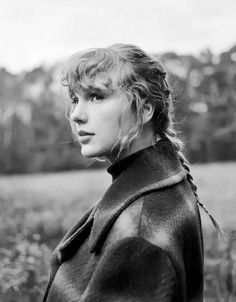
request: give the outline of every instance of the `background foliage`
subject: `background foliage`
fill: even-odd
[[[49,68],[39,67],[29,72],[13,75],[3,68],[0,71],[0,173],[19,173],[43,171],[55,171],[85,168],[89,167],[89,162],[82,158],[79,152],[77,143],[73,143],[69,124],[65,117],[66,104],[65,99],[60,83],[60,66],[56,65]],[[169,71],[169,78],[175,98],[176,119],[181,125],[182,137],[186,144],[188,158],[193,162],[200,162],[236,160],[236,45],[227,51],[216,57],[208,50],[203,51],[198,58],[191,55],[178,55],[174,53],[165,53],[159,57]],[[93,167],[103,166],[97,163]]]

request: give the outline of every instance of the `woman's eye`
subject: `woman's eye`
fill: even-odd
[[[91,101],[94,102],[92,101],[98,102],[104,99],[104,96],[95,94],[91,96]]]
[[[78,104],[79,100],[77,97],[73,97],[72,102],[72,104]]]

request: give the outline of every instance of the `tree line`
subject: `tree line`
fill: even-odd
[[[4,68],[0,68],[0,173],[27,173],[43,171],[58,171],[74,169],[81,169],[99,167],[104,167],[106,163],[93,161],[83,158],[80,154],[78,143],[74,142],[69,123],[66,118],[67,102],[60,83],[60,64],[49,67],[40,66],[29,71],[16,74],[12,74]],[[187,55],[179,55],[173,52],[160,55],[153,54],[162,61],[169,73],[168,80],[170,84],[174,101],[174,107],[176,114],[176,126],[180,131],[180,135],[185,144],[185,153],[191,162],[204,162],[236,160],[236,45],[216,57],[209,49],[204,50],[199,56]]]

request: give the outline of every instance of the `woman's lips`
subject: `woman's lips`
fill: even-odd
[[[90,133],[83,130],[80,130],[78,133],[80,143],[86,143],[90,140],[93,135],[95,135],[94,133]]]
[[[80,130],[78,133],[79,136],[89,136],[94,135],[94,133],[90,133],[83,130]]]
[[[80,143],[85,144],[89,142],[92,137],[93,136],[87,135],[85,136],[79,136],[78,140]]]

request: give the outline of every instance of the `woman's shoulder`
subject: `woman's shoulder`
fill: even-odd
[[[151,237],[160,238],[168,237],[168,240],[173,241],[174,237],[180,238],[184,233],[185,230],[198,232],[200,229],[200,216],[196,199],[187,180],[184,180],[178,184],[168,187],[149,192],[143,195],[138,198],[120,213],[113,226],[109,237],[115,239],[121,239],[130,236],[140,236],[152,241]]]
[[[200,214],[196,198],[188,181],[186,179],[178,184],[152,192],[144,196],[143,201],[139,229],[139,234],[150,242],[163,248],[169,250],[171,250],[173,246],[178,247],[182,249],[184,245],[192,246],[195,245],[202,249],[202,234]]]
[[[190,184],[186,178],[180,182],[172,186],[165,187],[147,194],[144,197],[142,209],[142,216],[147,218],[153,222],[155,221],[159,223],[170,223],[181,224],[195,217],[198,221],[199,217],[199,213],[196,196],[195,196]]]

